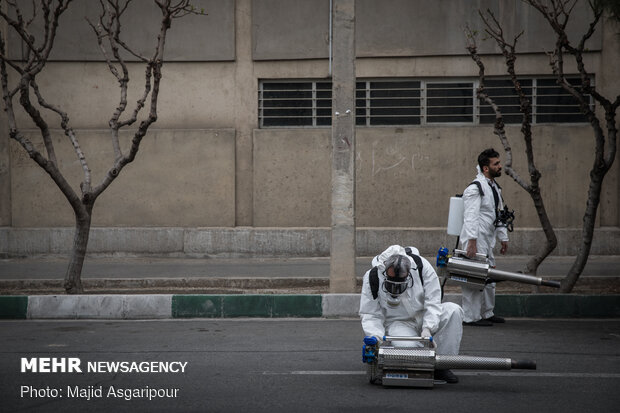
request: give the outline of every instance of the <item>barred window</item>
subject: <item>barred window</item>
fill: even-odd
[[[426,83],[426,123],[457,123],[455,122],[469,123],[473,123],[474,103],[474,86],[473,82],[452,83],[434,83]]]
[[[419,125],[421,121],[421,81],[367,81],[365,82],[357,82],[356,91],[356,124],[360,126],[391,125]]]
[[[509,124],[521,123],[523,119],[520,106],[520,101],[517,93],[510,79],[487,79],[485,82],[485,91],[499,108],[503,118],[504,123]],[[482,100],[480,100],[479,121],[482,124],[491,124],[495,122],[496,115],[492,107]],[[523,91],[528,99],[532,102],[532,79],[521,79],[519,82]]]
[[[315,126],[331,126],[332,89],[331,82],[315,82],[311,81],[303,82],[264,82],[260,83],[259,100],[260,127],[292,127]]]
[[[582,123],[587,122],[586,116],[582,114],[579,102],[563,88],[557,84],[555,78],[548,78],[528,79],[519,79],[522,89],[532,105],[532,123]],[[489,79],[485,81],[485,90],[498,106],[506,124],[517,124],[522,122],[522,116],[518,94],[509,79]],[[495,114],[491,106],[481,100],[479,122],[483,124],[495,122]],[[567,79],[573,86],[578,86],[582,83],[580,78],[569,78]],[[590,106],[594,107],[590,96]]]
[[[356,85],[356,108],[355,113],[357,126],[400,126],[455,123],[464,124],[492,124],[495,120],[495,112],[485,101],[476,98],[478,79],[449,81],[414,79],[382,79],[378,80],[357,80]],[[332,120],[332,85],[330,80],[277,81],[260,81],[259,96],[259,117],[260,127],[330,127]],[[518,80],[532,105],[532,123],[559,123],[588,122],[581,112],[578,102],[551,78],[524,78]],[[506,78],[486,78],[485,89],[498,106],[506,124],[519,124],[522,120],[519,98],[510,80]],[[570,78],[571,85],[580,85],[580,78]]]
[[[576,99],[572,96],[553,79],[538,79],[536,87],[536,96],[535,115],[537,123],[558,122],[564,123],[581,122],[587,122],[586,116],[582,114],[579,104]],[[576,86],[581,85],[581,78],[569,78],[568,80],[571,85]]]
[[[317,126],[331,126],[332,91],[332,82],[317,82],[315,90],[315,122]]]

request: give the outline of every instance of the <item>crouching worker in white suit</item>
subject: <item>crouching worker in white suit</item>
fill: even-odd
[[[373,268],[364,274],[359,313],[365,335],[375,337],[379,344],[384,336],[433,336],[437,354],[458,355],[462,334],[463,309],[455,303],[441,303],[441,292],[439,280],[431,264],[420,256],[417,248],[392,245],[372,260]],[[435,379],[444,380],[450,383],[458,383],[458,378],[449,370],[435,370]],[[413,342],[395,341],[394,346],[411,346]]]

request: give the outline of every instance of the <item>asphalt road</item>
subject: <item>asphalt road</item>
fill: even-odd
[[[362,332],[358,319],[193,319],[153,321],[0,321],[0,411],[57,412],[61,411],[202,412],[311,412],[408,411],[420,409],[432,412],[562,412],[617,411],[620,401],[620,320],[551,320],[509,319],[507,323],[489,328],[465,327],[461,350],[462,354],[537,360],[536,371],[456,371],[461,383],[438,385],[431,389],[385,388],[367,383],[361,358]],[[51,372],[43,373],[21,372],[21,358],[29,361],[54,358],[78,358],[83,373]],[[185,372],[130,372],[134,368],[144,368],[149,361],[148,369],[167,367]],[[111,362],[126,361],[129,372],[108,372]],[[87,372],[89,365],[106,368],[106,372]]]

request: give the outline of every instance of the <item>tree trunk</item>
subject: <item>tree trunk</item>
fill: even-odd
[[[545,247],[528,261],[524,269],[524,273],[536,275],[540,263],[557,247],[557,238],[547,214],[541,193],[539,182],[541,175],[534,163],[534,152],[532,142],[531,117],[531,102],[522,88],[517,78],[515,70],[516,53],[515,51],[516,43],[520,35],[515,38],[512,44],[506,42],[498,22],[492,13],[488,10],[489,18],[485,17],[481,12],[480,15],[487,28],[486,32],[494,39],[504,55],[508,73],[510,77],[515,90],[518,94],[522,116],[521,130],[526,148],[526,153],[530,183],[526,183],[512,167],[512,150],[509,143],[502,114],[498,105],[488,94],[485,89],[485,66],[478,54],[475,39],[475,34],[469,29],[465,30],[468,40],[467,48],[472,58],[479,68],[479,75],[480,83],[477,92],[477,96],[491,106],[496,116],[494,132],[499,138],[504,148],[506,154],[505,171],[517,184],[527,191],[533,202],[546,238]]]
[[[591,172],[591,179],[588,194],[588,198],[586,207],[586,211],[584,215],[583,222],[581,245],[575,260],[567,275],[561,282],[561,292],[566,293],[570,293],[584,269],[588,259],[592,243],[597,211],[600,200],[600,196],[602,188],[602,184],[604,176],[607,171],[605,168],[599,168],[595,167]]]
[[[81,211],[75,211],[76,220],[73,244],[70,260],[65,277],[64,287],[67,294],[79,294],[83,293],[83,289],[81,281],[81,275],[89,238],[93,205],[84,205]]]
[[[540,223],[546,238],[545,246],[533,257],[528,261],[523,272],[529,274],[536,275],[538,267],[543,261],[557,246],[557,239],[551,223],[547,214],[541,194],[539,190],[533,190],[530,194],[537,212]]]

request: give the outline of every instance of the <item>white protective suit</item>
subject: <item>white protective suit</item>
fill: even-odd
[[[464,210],[464,221],[460,236],[461,249],[466,250],[468,241],[476,238],[477,252],[488,255],[490,266],[496,266],[493,251],[497,237],[502,241],[509,241],[506,227],[495,227],[496,213],[494,198],[490,180],[483,175],[478,165],[478,174],[474,180],[480,182],[484,196],[480,196],[478,187],[474,184],[468,186],[463,192]],[[462,304],[465,322],[473,322],[494,316],[493,310],[495,305],[495,282],[487,285],[481,291],[479,287],[462,286]],[[499,197],[498,209],[502,210],[503,204],[500,188],[493,182]]]
[[[462,333],[462,321],[463,311],[459,305],[452,303],[441,303],[441,291],[438,278],[431,264],[422,257],[424,286],[422,286],[416,264],[413,259],[406,255],[405,248],[398,245],[392,245],[372,260],[373,267],[378,267],[379,281],[378,299],[373,299],[369,281],[370,270],[364,274],[359,313],[365,335],[382,337],[386,335],[399,336],[419,336],[424,328],[428,329],[432,335],[437,346],[436,354],[458,355]],[[413,278],[413,285],[400,295],[400,304],[395,307],[391,306],[387,303],[388,294],[383,288],[384,261],[393,254],[400,254],[407,257],[411,263],[410,274]],[[394,345],[412,345],[411,342],[394,342]],[[414,255],[419,255],[418,249],[410,247]]]

